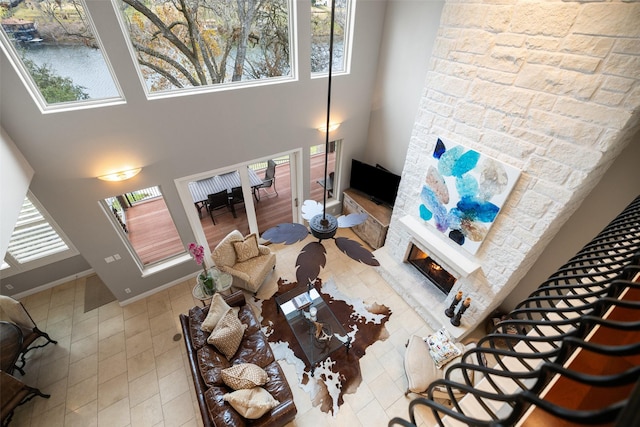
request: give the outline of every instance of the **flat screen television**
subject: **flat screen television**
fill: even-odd
[[[351,175],[350,180],[350,187],[366,194],[376,203],[392,206],[395,202],[401,177],[381,167],[376,167],[354,159],[352,159]]]

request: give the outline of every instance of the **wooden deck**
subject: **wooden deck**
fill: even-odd
[[[146,265],[167,258],[183,251],[186,244],[181,241],[170,215],[164,200],[160,198],[138,204],[128,209],[126,213],[129,239],[141,260]],[[292,221],[291,206],[291,196],[289,163],[277,165],[275,186],[279,195],[267,197],[266,192],[272,193],[273,187],[261,191],[261,198],[259,202],[255,203],[257,220],[260,233],[278,224]],[[202,212],[201,224],[207,239],[209,246],[212,250],[223,237],[236,228],[244,234],[249,232],[248,222],[244,205],[238,205],[237,210],[237,218],[233,218],[231,213],[215,216],[215,226],[204,208]],[[311,157],[311,192],[310,197],[315,200],[322,200],[322,187],[315,182],[324,175],[324,154]],[[333,170],[334,157],[330,156],[330,170]],[[258,175],[262,177],[265,173],[259,170]]]

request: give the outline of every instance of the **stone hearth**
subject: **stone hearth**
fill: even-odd
[[[456,327],[450,324],[450,319],[444,315],[444,311],[449,305],[446,301],[451,298],[444,294],[413,266],[407,262],[399,263],[394,260],[385,247],[383,247],[373,252],[380,263],[380,267],[376,267],[379,273],[391,286],[427,323],[435,331],[444,326],[450,331],[452,335],[460,339],[467,335],[473,328],[473,324],[468,322],[468,317],[463,315],[460,326]]]

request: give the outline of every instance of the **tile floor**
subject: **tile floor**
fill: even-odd
[[[109,426],[202,426],[183,341],[173,339],[181,331],[177,315],[200,303],[192,297],[193,278],[139,301],[123,306],[113,302],[86,313],[83,309],[85,278],[81,278],[24,298],[23,302],[40,328],[48,332],[59,343],[30,352],[23,381],[52,395],[50,399],[36,398],[17,409],[11,426]],[[291,426],[386,426],[393,416],[407,417],[409,399],[403,395],[407,385],[403,367],[404,346],[411,334],[425,335],[431,332],[430,328],[392,289],[373,268],[351,260],[337,249],[333,241],[325,241],[328,262],[320,277],[325,281],[332,278],[343,293],[349,296],[388,305],[393,312],[387,325],[390,337],[371,346],[361,361],[363,380],[356,393],[345,396],[345,402],[335,416],[321,412],[317,407],[313,407],[307,394],[298,387],[294,368],[285,362],[281,362],[293,391],[298,414]],[[281,277],[294,281],[295,261],[300,249],[307,241],[291,246],[273,245],[278,257],[278,266],[269,281]],[[433,420],[427,410],[419,413],[420,425],[433,425]],[[339,235],[355,237],[351,230],[339,230]]]

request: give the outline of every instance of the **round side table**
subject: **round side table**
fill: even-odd
[[[215,268],[211,268],[210,271],[213,279],[215,290],[213,294],[209,294],[205,291],[202,283],[197,282],[193,289],[192,293],[194,297],[202,302],[204,307],[207,301],[211,300],[213,296],[215,292],[226,293],[231,287],[233,282],[233,278],[230,274],[222,272]]]
[[[230,274],[222,272],[220,270],[213,268],[211,270],[215,285],[216,291],[217,292],[225,293],[227,291],[231,288],[233,282],[233,278]]]

